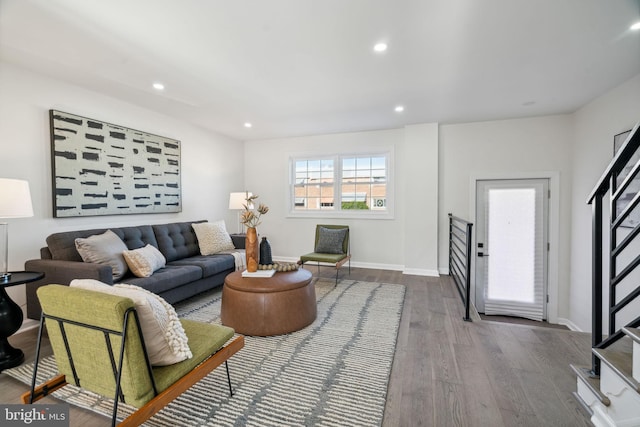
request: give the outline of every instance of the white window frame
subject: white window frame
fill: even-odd
[[[394,219],[394,161],[393,150],[388,150],[377,150],[357,152],[334,153],[322,154],[317,153],[311,154],[297,154],[289,156],[289,163],[287,209],[287,217],[296,218],[346,218],[369,219]],[[383,155],[386,159],[386,209],[382,209],[373,207],[367,210],[355,209],[342,210],[340,202],[342,198],[342,159],[352,157],[382,157]],[[306,160],[330,160],[334,161],[334,202],[338,207],[331,210],[321,209],[295,210],[295,191],[296,175],[295,166],[297,161]]]

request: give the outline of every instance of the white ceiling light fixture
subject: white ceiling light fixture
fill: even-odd
[[[395,112],[400,113],[404,111],[405,107],[402,105],[397,105],[394,109]]]
[[[375,44],[373,49],[374,49],[375,52],[380,53],[384,52],[387,50],[388,46],[387,44],[383,42],[380,42]]]
[[[155,90],[159,91],[163,91],[165,88],[164,84],[163,84],[159,82],[156,82],[152,85]]]
[[[638,21],[630,26],[630,30],[635,31],[636,31],[640,30],[640,21]]]
[[[250,128],[252,127],[252,123],[248,122],[245,122],[244,125],[245,128]]]

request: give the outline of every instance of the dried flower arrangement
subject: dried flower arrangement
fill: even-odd
[[[249,228],[253,228],[260,224],[260,220],[261,216],[266,214],[269,210],[268,206],[261,203],[258,206],[257,210],[253,210],[253,205],[254,200],[258,198],[258,195],[251,195],[246,198],[246,203],[243,205],[245,209],[241,216],[240,220],[242,224]]]

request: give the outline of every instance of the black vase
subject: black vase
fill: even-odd
[[[262,239],[260,243],[260,264],[264,265],[268,265],[273,263],[272,258],[271,248],[269,243],[266,237],[262,237]]]

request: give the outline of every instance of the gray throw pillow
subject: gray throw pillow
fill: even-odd
[[[343,250],[343,243],[348,230],[347,228],[335,229],[319,227],[319,236],[314,252],[318,253],[341,254],[345,253]]]
[[[84,262],[93,263],[106,264],[112,267],[113,280],[116,281],[122,278],[128,270],[128,267],[122,253],[128,249],[124,242],[111,230],[107,230],[105,233],[84,238],[76,238],[75,245]]]

